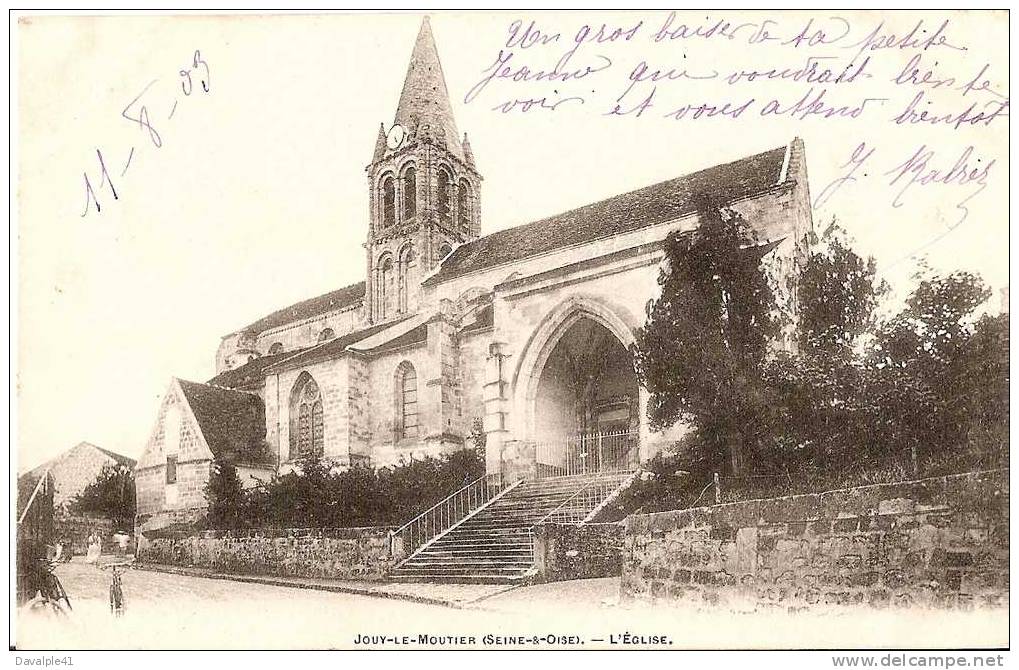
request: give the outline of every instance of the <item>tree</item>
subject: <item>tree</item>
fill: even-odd
[[[205,490],[208,506],[207,521],[210,526],[217,529],[227,529],[241,527],[245,511],[246,502],[243,487],[235,467],[229,462],[218,458],[214,461]]]
[[[739,214],[703,201],[699,209],[701,223],[695,234],[673,233],[664,241],[667,265],[660,274],[661,297],[649,304],[646,325],[638,331],[632,349],[637,377],[650,393],[649,417],[653,427],[667,427],[681,421],[691,424],[697,435],[721,457],[728,453],[730,469],[735,475],[745,474],[747,459],[756,450],[768,429],[768,410],[760,370],[768,351],[769,343],[778,331],[774,293],[760,264],[761,252],[751,228]]]
[[[889,388],[891,384],[911,390],[902,405],[909,405],[908,420],[901,420],[902,427],[912,429],[896,431],[897,445],[887,445],[891,448],[909,446],[914,461],[948,450],[957,450],[965,441],[972,423],[972,409],[964,392],[974,390],[967,381],[979,361],[973,359],[974,312],[991,294],[979,276],[966,272],[955,272],[942,276],[926,272],[919,275],[920,281],[906,302],[906,306],[879,329],[871,357],[871,364],[888,373],[875,375],[868,393],[877,398],[903,393],[901,389]],[[874,421],[880,421],[885,417],[877,416]]]
[[[135,513],[135,484],[132,471],[124,466],[104,465],[94,481],[88,484],[82,492],[72,502],[69,508],[76,513],[97,515],[114,520],[118,525],[125,526],[133,524]]]
[[[780,411],[781,429],[776,431],[774,447],[779,451],[772,459],[788,468],[809,460],[815,468],[829,470],[842,466],[860,450],[859,436],[866,433],[860,410],[868,400],[863,390],[866,376],[861,364],[860,345],[864,335],[871,333],[876,322],[875,312],[879,299],[888,292],[887,284],[877,278],[875,259],[862,257],[851,248],[844,232],[833,221],[819,240],[811,234],[807,240],[808,254],[794,279],[798,298],[795,339],[799,347],[797,353],[781,352],[765,367],[766,382]]]
[[[888,290],[887,283],[876,278],[876,263],[873,257],[863,258],[850,248],[845,232],[833,221],[820,239],[810,239],[810,251],[796,278],[799,309],[797,328],[797,341],[801,351],[844,356],[857,344],[860,337],[875,326],[875,309],[879,300]]]

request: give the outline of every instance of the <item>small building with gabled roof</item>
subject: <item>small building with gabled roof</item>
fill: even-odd
[[[104,449],[86,441],[82,441],[66,451],[25,473],[19,477],[19,483],[23,480],[37,481],[48,471],[52,477],[53,487],[53,507],[59,512],[65,511],[90,483],[95,481],[104,467],[121,468],[129,471],[135,466],[135,460],[115,452]]]
[[[261,398],[255,393],[174,378],[162,400],[150,438],[134,469],[137,503],[137,525],[142,531],[177,523],[191,523],[203,517],[207,509],[205,490],[213,463],[218,460],[235,466],[243,484],[250,486],[271,477],[277,467],[275,457],[265,441],[265,408]]]

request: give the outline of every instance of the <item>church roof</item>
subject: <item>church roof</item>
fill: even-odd
[[[282,369],[304,365],[315,362],[335,358],[346,353],[348,347],[385,330],[395,326],[417,315],[411,315],[398,320],[377,324],[360,330],[345,334],[309,348],[296,355],[287,357],[279,361],[278,365],[266,366]]]
[[[729,203],[768,191],[782,181],[787,148],[780,147],[771,150],[616,196],[534,222],[499,231],[458,247],[443,261],[439,270],[424,282],[431,284],[475,271],[518,260],[571,245],[589,242],[677,219],[694,211],[699,195],[708,195],[721,202]]]
[[[236,368],[223,371],[208,381],[206,384],[233,389],[260,386],[265,377],[263,370],[273,364],[304,351],[308,348],[304,347],[277,354],[261,356]]]
[[[404,127],[407,133],[423,135],[426,125],[428,133],[442,141],[450,152],[462,160],[464,155],[457,130],[446,84],[428,17],[424,17],[413,50],[407,71],[394,122]]]
[[[232,462],[269,465],[273,464],[273,457],[270,451],[264,447],[265,427],[265,414],[264,405],[260,397],[254,394],[183,380],[178,380],[181,389],[198,423],[205,440],[215,456]]]
[[[322,295],[299,302],[274,312],[248,325],[243,331],[253,333],[259,333],[281,325],[313,317],[356,304],[363,299],[365,292],[365,281],[356,283]]]

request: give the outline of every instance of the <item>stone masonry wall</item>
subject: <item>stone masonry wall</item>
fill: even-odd
[[[617,576],[622,572],[622,552],[624,537],[624,528],[622,524],[604,523],[578,525],[547,523],[536,528],[534,549],[538,580],[547,582]]]
[[[366,580],[378,580],[385,576],[395,563],[390,551],[388,527],[371,527],[366,528],[316,529],[281,529],[242,531],[210,531],[182,538],[151,538],[140,547],[138,561],[209,569],[225,573]]]
[[[56,515],[54,519],[54,539],[65,544],[64,552],[70,552],[74,555],[83,555],[87,552],[88,544],[88,538],[94,533],[98,533],[102,540],[102,547],[104,552],[112,552],[114,548],[113,535],[118,530],[124,530],[130,532],[131,528],[118,529],[114,521],[102,517],[87,515]]]
[[[624,599],[650,601],[671,600],[754,609],[802,609],[827,606],[969,607],[1008,606],[1009,510],[1008,472],[997,470],[780,498],[749,501],[654,514],[636,515],[626,518],[621,593]]]

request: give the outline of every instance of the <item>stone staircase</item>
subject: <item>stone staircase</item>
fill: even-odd
[[[542,520],[573,523],[580,522],[623,486],[633,475],[628,472],[566,476],[522,482],[425,545],[395,569],[391,577],[398,581],[456,582],[465,583],[508,583],[524,579],[534,565],[532,528]]]

